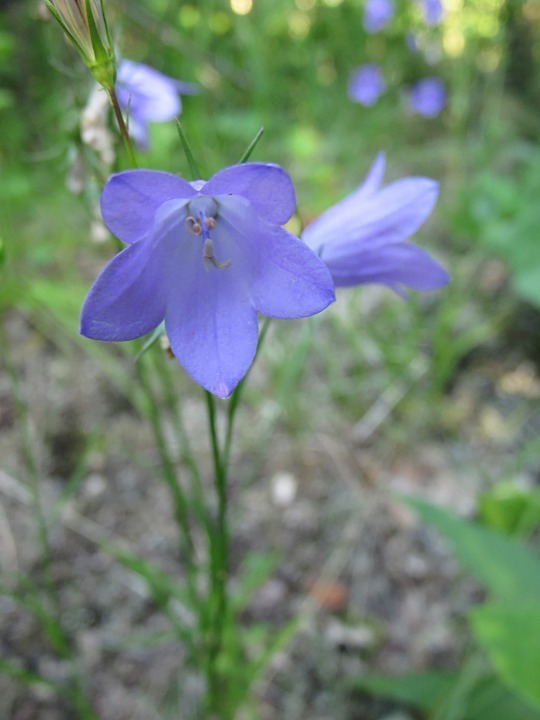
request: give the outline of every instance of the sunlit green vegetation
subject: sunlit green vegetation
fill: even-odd
[[[309,541],[324,544],[330,536],[344,557],[338,576],[356,552],[354,542],[327,531],[333,512],[367,523],[365,509],[387,501],[385,473],[436,445],[453,471],[443,483],[419,482],[414,489],[463,510],[448,484],[458,477],[476,522],[466,522],[428,505],[416,505],[423,519],[451,541],[451,551],[480,585],[454,623],[462,641],[445,666],[415,667],[412,659],[396,682],[372,649],[362,657],[363,676],[344,676],[326,691],[337,718],[375,720],[392,717],[387,705],[355,705],[361,692],[388,699],[428,720],[534,720],[540,717],[540,621],[538,591],[538,415],[540,342],[540,6],[532,0],[445,0],[442,22],[428,27],[415,1],[397,0],[395,17],[383,31],[369,35],[362,29],[362,0],[105,0],[119,56],[149,64],[172,77],[199,84],[201,93],[183,98],[182,125],[205,177],[238,160],[261,126],[265,129],[251,159],[282,164],[295,182],[298,205],[293,232],[358,186],[379,150],[387,152],[387,181],[418,174],[439,180],[441,191],[435,211],[414,239],[450,269],[453,282],[438,293],[414,296],[405,304],[386,290],[363,288],[342,295],[333,309],[307,323],[274,323],[258,363],[246,387],[233,458],[235,508],[231,530],[242,535],[235,550],[236,611],[247,629],[244,650],[263,659],[240,674],[234,700],[245,709],[229,718],[323,718],[282,679],[284,702],[274,716],[261,711],[266,671],[315,613],[298,602],[300,621],[286,608],[281,618],[258,624],[248,614],[253,594],[277,569],[275,548],[241,523],[248,510],[240,497],[270,475],[292,467],[294,475],[326,473],[328,493],[317,506],[327,533]],[[177,609],[189,603],[175,573],[183,572],[168,544],[172,522],[156,530],[147,556],[135,547],[147,497],[122,496],[106,526],[93,525],[91,492],[84,485],[102,473],[112,488],[124,468],[147,472],[149,483],[157,484],[150,395],[133,362],[134,346],[93,343],[77,334],[80,308],[92,280],[119,246],[100,224],[99,193],[109,173],[129,167],[123,148],[115,135],[116,160],[110,168],[81,138],[81,117],[94,81],[39,0],[0,4],[0,311],[3,322],[0,397],[0,423],[13,433],[2,447],[0,474],[18,483],[0,482],[0,505],[23,507],[28,522],[0,536],[9,546],[0,576],[6,618],[12,606],[33,619],[36,636],[17,654],[6,640],[0,668],[17,688],[31,687],[38,703],[61,698],[52,718],[109,718],[95,709],[98,671],[85,668],[79,645],[91,613],[74,589],[84,570],[66,569],[61,557],[72,533],[126,572],[133,586],[171,625],[132,627],[118,654],[130,645],[159,647],[173,640],[190,646]],[[178,420],[174,397],[180,397],[205,470],[209,466],[199,389],[155,347],[144,362],[163,410],[164,434],[173,457],[189,467],[182,444],[170,439]],[[138,155],[142,166],[190,176],[175,122],[152,124],[150,151]],[[364,107],[347,99],[349,72],[367,62],[381,65],[388,87],[374,107]],[[410,84],[433,74],[444,80],[448,105],[432,120],[412,113],[407,100]],[[153,694],[141,717],[177,717],[185,675]],[[385,623],[371,609],[350,607],[346,622],[361,615],[378,628]],[[84,526],[70,504],[83,495],[90,510]],[[229,638],[229,662],[241,664],[240,640]],[[168,547],[167,562],[156,562],[155,548]],[[17,715],[18,698],[9,707],[13,720],[39,715]],[[256,681],[256,691],[245,701],[247,683]],[[36,657],[55,658],[56,665],[40,664]],[[278,521],[268,535],[281,538]]]

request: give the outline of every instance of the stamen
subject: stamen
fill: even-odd
[[[192,234],[198,236],[202,234],[202,228],[201,223],[192,216],[188,216],[185,220],[185,226],[188,231]]]
[[[215,229],[217,225],[218,205],[212,197],[197,196],[189,202],[188,208],[193,214],[185,218],[185,227],[191,234],[202,237],[204,241],[203,250],[203,263],[206,270],[210,270],[212,266],[218,269],[224,269],[230,266],[231,259],[221,261],[216,258],[214,251],[214,245],[209,233]]]

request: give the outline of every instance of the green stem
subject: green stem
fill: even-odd
[[[166,405],[172,417],[176,435],[178,439],[180,452],[179,463],[186,469],[190,483],[190,491],[189,504],[195,516],[203,528],[207,539],[210,557],[212,557],[214,528],[207,510],[201,476],[191,445],[189,437],[184,423],[181,404],[175,392],[167,359],[163,352],[152,353],[152,358],[156,358],[156,375],[160,382]],[[199,601],[194,608],[198,615],[199,631],[201,638],[207,632],[209,625],[208,608],[206,604]]]
[[[204,523],[208,519],[205,510],[205,501],[201,475],[191,445],[190,439],[185,426],[182,411],[182,405],[178,398],[173,385],[169,364],[170,360],[166,357],[164,352],[158,351],[152,355],[156,362],[156,375],[160,382],[166,406],[171,414],[176,435],[178,439],[180,454],[179,461],[181,465],[185,467],[189,476],[191,491],[198,520]]]
[[[140,360],[135,366],[140,384],[146,399],[146,413],[153,431],[163,470],[163,478],[169,490],[173,505],[173,510],[177,527],[179,532],[179,541],[181,553],[186,563],[188,586],[193,602],[193,607],[198,607],[199,601],[195,579],[196,570],[194,560],[194,550],[189,521],[186,497],[182,488],[178,481],[173,461],[170,456],[162,422],[162,417],[156,404],[153,391],[144,361]]]
[[[219,667],[219,656],[223,648],[223,636],[229,613],[227,587],[229,572],[229,533],[227,517],[227,483],[234,423],[243,388],[249,374],[249,371],[234,391],[229,402],[223,448],[220,447],[216,419],[216,403],[213,395],[205,390],[210,440],[214,472],[214,481],[217,503],[217,516],[214,534],[209,535],[210,545],[210,592],[209,603],[211,611],[210,626],[209,651],[207,669],[208,695],[208,707],[211,717],[226,717],[226,704],[223,699],[227,697],[226,679]],[[260,351],[269,327],[270,319],[265,317],[259,337],[256,357]]]
[[[130,163],[133,168],[137,168],[138,164],[135,155],[129,134],[128,128],[124,119],[122,111],[120,107],[117,95],[114,87],[107,91],[109,96],[124,144]]]
[[[227,421],[223,454],[223,460],[225,472],[228,472],[232,442],[235,418],[240,399],[242,395],[245,384],[253,366],[253,363],[245,376],[235,389],[230,399],[227,416]],[[258,356],[261,350],[270,326],[271,318],[265,317],[263,321],[258,341],[257,349],[254,362]]]
[[[227,471],[219,444],[216,422],[216,409],[214,396],[205,390],[214,473],[214,481],[217,500],[217,517],[215,531],[211,537],[210,570],[211,581],[209,603],[211,610],[211,622],[208,653],[207,675],[208,689],[208,707],[211,717],[215,717],[224,711],[224,702],[227,696],[227,690],[224,686],[224,678],[219,667],[219,658],[223,645],[223,634],[227,620],[228,604],[227,583],[228,579],[229,537],[227,519]]]

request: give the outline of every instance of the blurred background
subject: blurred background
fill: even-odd
[[[360,678],[423,672],[461,672],[471,651],[467,610],[485,598],[484,589],[463,570],[444,541],[387,492],[393,490],[416,494],[507,535],[535,535],[540,519],[540,377],[540,4],[532,0],[444,0],[432,17],[425,2],[398,0],[375,28],[364,0],[109,0],[106,7],[119,55],[200,87],[200,94],[183,98],[182,125],[206,177],[238,160],[261,125],[266,129],[251,159],[280,163],[294,179],[298,204],[293,232],[358,186],[380,150],[387,153],[386,183],[405,176],[427,176],[440,181],[440,198],[429,220],[413,238],[449,269],[453,281],[443,290],[402,300],[385,289],[370,287],[345,292],[316,323],[276,321],[248,385],[238,423],[230,492],[235,573],[251,559],[272,568],[244,611],[246,627],[279,628],[295,616],[299,625],[264,669],[257,685],[252,718],[392,720],[498,720],[492,704],[487,712],[407,703],[407,694],[368,693]],[[181,647],[169,637],[164,616],[136,569],[107,554],[102,543],[114,540],[171,575],[182,574],[174,550],[174,529],[166,491],[156,478],[158,460],[141,404],[130,344],[107,346],[78,336],[78,314],[90,283],[118,247],[100,223],[99,192],[109,172],[123,167],[122,148],[111,165],[81,140],[81,115],[93,87],[92,78],[43,5],[35,0],[0,2],[0,301],[3,353],[0,380],[0,641],[0,717],[16,720],[64,720],[85,717],[55,691],[68,671],[31,600],[43,569],[39,506],[47,518],[53,578],[72,654],[81,667],[97,717],[107,720],[190,717],[185,705],[195,679],[182,672]],[[151,124],[150,149],[139,155],[141,166],[189,175],[174,122]],[[201,393],[179,367],[159,358],[180,394],[184,415],[202,458],[208,452]],[[535,720],[540,711],[516,701],[503,717]],[[366,65],[378,68],[374,76],[353,87],[354,72]],[[435,79],[425,97],[418,99],[420,80]]]

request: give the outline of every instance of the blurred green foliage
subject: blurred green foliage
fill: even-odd
[[[195,3],[168,0],[112,1],[106,3],[119,55],[148,63],[171,76],[200,83],[201,95],[184,98],[182,120],[199,164],[207,175],[238,160],[260,126],[267,128],[253,158],[281,163],[294,178],[301,217],[306,221],[357,186],[379,149],[388,154],[388,181],[405,174],[424,174],[442,181],[438,217],[418,237],[447,263],[454,276],[462,226],[458,195],[487,166],[503,134],[518,139],[524,132],[528,116],[515,110],[515,97],[506,94],[509,29],[505,23],[508,6],[499,0],[480,0],[448,5],[442,26],[427,28],[415,3],[397,2],[397,15],[386,32],[367,36],[362,26],[363,3],[358,0],[255,0],[250,12],[240,15],[241,3],[213,0]],[[100,187],[106,178],[94,156],[80,141],[80,115],[93,84],[89,74],[54,22],[40,13],[37,0],[8,3],[0,18],[0,86],[7,101],[0,105],[0,197],[0,221],[8,260],[0,300],[5,307],[18,303],[38,277],[62,288],[85,286],[92,273],[81,283],[81,271],[94,257],[96,266],[110,256],[113,248],[89,243]],[[436,388],[443,389],[461,357],[493,331],[484,324],[468,327],[451,293],[440,293],[434,320],[441,330],[436,349]],[[439,73],[449,88],[449,105],[438,118],[429,121],[409,113],[406,96],[408,83],[432,73]],[[347,78],[355,66],[368,61],[381,63],[389,88],[375,108],[364,108],[347,100]],[[143,165],[188,174],[188,169],[174,123],[153,124],[151,152],[141,157]],[[423,340],[428,302],[419,302],[402,348],[380,346],[391,376],[401,371]],[[57,290],[43,296],[43,306],[58,315]],[[68,190],[74,175],[82,181],[82,192],[74,197]],[[345,398],[351,394],[336,372],[337,392]],[[370,331],[385,340],[384,320]],[[412,52],[407,41],[414,32],[417,50]],[[344,330],[355,353],[349,324]],[[123,167],[120,146],[117,169]]]
[[[540,526],[540,488],[522,488],[510,481],[503,481],[496,484],[479,497],[479,517],[486,525],[496,530],[510,534],[517,534],[527,536]]]
[[[468,231],[485,249],[501,258],[508,267],[512,287],[516,294],[540,308],[540,207],[538,200],[540,193],[540,152],[536,147],[517,146],[510,172],[494,172],[492,168],[479,173],[468,188],[465,203],[464,223],[468,221]]]
[[[489,658],[491,668],[485,663],[481,653],[473,649],[457,673],[426,672],[394,678],[382,676],[368,676],[355,681],[354,686],[365,691],[397,699],[422,709],[427,719],[438,720],[502,720],[509,718],[536,720],[540,717],[540,687],[538,683],[538,669],[540,665],[540,557],[522,542],[460,518],[447,510],[412,497],[402,498],[446,539],[457,558],[488,592],[489,601],[470,610],[469,617],[474,640]]]
[[[314,401],[323,407],[329,425],[358,421],[358,408],[370,407],[388,387],[413,385],[426,367],[429,403],[420,389],[405,430],[407,442],[443,396],[461,362],[477,347],[492,340],[500,329],[501,305],[513,301],[503,286],[491,295],[479,286],[478,276],[487,258],[501,257],[509,271],[512,292],[540,307],[540,115],[540,11],[535,0],[446,0],[444,21],[439,27],[425,27],[416,3],[398,0],[396,17],[384,32],[368,36],[362,28],[362,0],[254,0],[251,9],[248,0],[111,0],[106,3],[120,56],[148,63],[171,76],[200,83],[202,94],[184,99],[182,121],[198,161],[207,175],[237,161],[261,125],[267,129],[252,159],[279,162],[295,180],[302,219],[307,221],[358,185],[379,149],[387,151],[389,180],[408,174],[424,174],[441,181],[441,198],[433,217],[417,240],[435,252],[453,273],[453,284],[434,298],[413,298],[406,310],[395,300],[369,307],[354,292],[318,325],[320,353],[312,353],[313,324],[288,324],[275,330],[261,363],[280,409],[276,410],[256,384],[247,390],[247,399],[275,419],[282,411],[290,433],[309,433]],[[137,407],[141,400],[125,368],[125,346],[110,350],[78,337],[77,318],[82,299],[99,266],[115,251],[116,245],[90,241],[104,171],[80,137],[80,115],[92,86],[90,75],[36,0],[0,3],[0,310],[15,308],[31,317],[36,330],[62,350],[75,344],[97,360],[116,388]],[[521,543],[427,509],[423,516],[454,541],[455,552],[500,603],[482,607],[470,617],[477,640],[491,659],[495,672],[479,669],[468,686],[459,675],[427,674],[398,681],[389,678],[362,680],[362,686],[418,705],[426,714],[435,713],[434,699],[445,693],[460,705],[452,717],[476,720],[537,719],[538,696],[524,662],[539,658],[536,644],[524,660],[522,653],[528,627],[538,626],[538,611],[524,596],[538,592],[538,558]],[[499,485],[480,500],[481,521],[508,534],[533,531],[538,521],[538,494],[525,492]],[[431,74],[441,75],[449,92],[449,106],[433,121],[410,114],[406,90],[411,82]],[[389,88],[374,108],[364,108],[346,99],[348,73],[364,62],[380,63]],[[174,123],[153,125],[151,151],[141,159],[144,166],[189,173]],[[144,578],[158,606],[168,608],[179,596],[179,588],[141,559],[112,548],[107,550],[121,563]],[[253,557],[241,576],[235,602],[240,610],[272,568],[273,558]],[[20,667],[3,665],[0,669],[29,683],[47,682]],[[82,192],[73,196],[67,189],[74,171],[82,173]],[[250,640],[255,648],[273,629],[257,625]],[[288,626],[274,637],[273,651],[285,643],[293,630]],[[80,476],[74,472],[71,487],[76,489]],[[115,170],[123,166],[120,146]],[[416,51],[410,50],[410,34],[415,36]],[[29,610],[47,621],[36,605]]]

